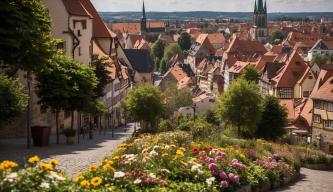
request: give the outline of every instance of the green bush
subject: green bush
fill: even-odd
[[[171,131],[173,130],[173,126],[170,120],[162,120],[159,124],[158,132],[164,132]]]

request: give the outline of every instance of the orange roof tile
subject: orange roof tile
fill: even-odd
[[[63,0],[63,3],[68,13],[72,15],[81,16],[86,16],[93,17],[90,14],[83,5],[82,6],[81,0]]]
[[[210,43],[215,44],[224,44],[225,40],[225,38],[223,34],[219,33],[215,33],[213,34],[208,34],[208,38],[210,42]]]
[[[319,89],[319,90],[313,93],[312,93],[311,97],[312,99],[316,99],[328,101],[333,102],[333,77],[330,77]]]

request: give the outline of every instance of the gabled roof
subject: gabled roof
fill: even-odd
[[[328,41],[325,41],[321,39],[319,39],[316,43],[310,50],[309,52],[311,52],[316,49],[319,50],[317,49],[322,50],[333,50],[333,40],[332,42]]]
[[[333,102],[333,77],[330,77],[319,89],[319,90],[312,93],[311,97],[312,99],[316,99],[328,101]]]
[[[264,55],[267,51],[264,46],[263,44],[262,44],[258,41],[242,40],[238,37],[234,35],[232,40],[227,50],[225,51],[228,53],[233,53],[247,55],[251,56],[256,53]]]
[[[91,18],[93,17],[86,9],[83,5],[81,1],[82,0],[62,0],[65,7],[67,11],[70,15],[81,16],[86,16]]]
[[[134,70],[139,72],[140,73],[148,73],[153,72],[154,68],[154,63],[148,50],[144,49],[124,49],[124,52],[129,61],[131,65]]]
[[[93,16],[93,37],[96,38],[113,38],[117,36],[117,35],[110,30],[103,21],[102,19],[97,12],[90,0],[80,0],[80,1],[84,7],[89,13],[89,14]]]
[[[224,44],[225,40],[225,38],[223,34],[219,33],[215,33],[213,34],[208,34],[208,38],[210,42],[210,43],[215,44]]]
[[[288,60],[282,71],[272,80],[276,83],[275,86],[278,87],[285,87],[283,88],[290,87],[294,87],[296,83],[300,80],[306,71],[308,67],[304,61],[301,57],[297,52],[297,50],[294,50],[292,54],[290,55]]]
[[[252,63],[248,62],[237,61],[232,67],[228,69],[228,71],[229,73],[240,74],[246,66],[250,65]]]

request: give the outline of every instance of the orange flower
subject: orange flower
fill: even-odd
[[[199,149],[195,147],[192,148],[192,153],[194,154],[198,154],[199,153]]]
[[[209,151],[212,150],[213,147],[211,146],[205,146],[204,149],[205,151]]]

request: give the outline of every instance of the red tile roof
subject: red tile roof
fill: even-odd
[[[333,77],[330,77],[319,89],[319,90],[313,93],[312,93],[311,97],[312,99],[316,99],[328,101],[333,102]]]
[[[224,44],[225,40],[225,38],[223,34],[219,33],[215,33],[213,34],[208,34],[208,38],[210,42],[210,43],[215,44]]]
[[[96,38],[113,38],[117,36],[117,35],[110,30],[103,21],[97,12],[90,0],[80,0],[80,1],[84,7],[93,17],[93,37]]]
[[[82,16],[86,16],[91,17],[93,16],[86,10],[86,8],[82,5],[81,0],[62,0],[65,7],[67,11],[70,15]]]

